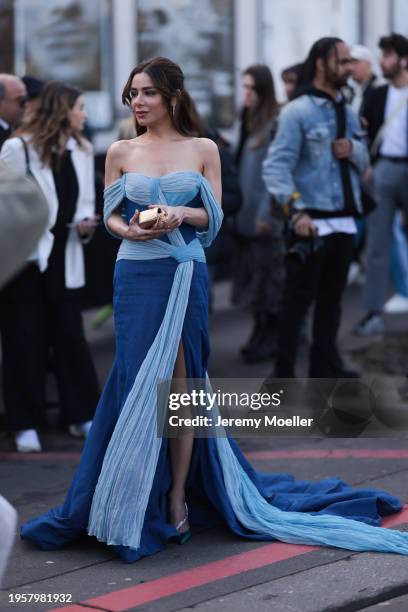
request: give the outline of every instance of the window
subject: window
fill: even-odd
[[[0,0],[0,37],[2,70],[20,75],[28,74],[44,80],[61,80],[75,85],[84,90],[88,111],[90,128],[108,127],[112,121],[112,111],[111,92],[108,84],[112,81],[111,56],[112,49],[110,28],[111,20],[111,0],[17,0],[13,2]]]
[[[0,73],[13,73],[14,69],[14,29],[13,8],[13,4],[12,0],[0,0]]]
[[[185,75],[185,86],[194,100],[201,115],[207,118],[212,126],[223,127],[230,126],[234,118],[234,84],[233,69],[234,47],[233,33],[234,29],[234,0],[138,0],[138,56],[139,62],[158,55],[167,57],[180,65]]]
[[[408,36],[408,5],[406,0],[393,0],[392,11],[392,31]]]

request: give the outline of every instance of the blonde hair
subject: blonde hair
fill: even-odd
[[[81,147],[86,148],[88,141],[82,136],[81,132],[71,126],[69,115],[77,100],[82,94],[81,90],[57,81],[51,81],[45,87],[40,97],[39,104],[31,119],[15,133],[29,135],[31,144],[37,152],[44,165],[51,166],[54,153],[60,158],[64,152],[66,141],[72,136]]]

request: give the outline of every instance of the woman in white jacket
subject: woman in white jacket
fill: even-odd
[[[41,451],[37,430],[43,421],[45,398],[45,383],[47,348],[51,344],[63,419],[74,435],[86,435],[89,430],[99,391],[96,373],[84,334],[77,290],[85,284],[83,243],[90,237],[96,222],[94,215],[94,172],[92,146],[81,134],[86,117],[82,91],[58,82],[51,82],[44,89],[37,112],[16,135],[5,142],[0,155],[15,171],[32,175],[45,195],[49,208],[48,226],[24,269],[2,292],[0,318],[3,358],[4,399],[10,430],[16,431],[16,444],[19,451]]]

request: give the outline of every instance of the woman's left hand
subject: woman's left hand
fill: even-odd
[[[171,206],[159,204],[152,205],[147,206],[150,208],[155,208],[158,206],[165,212],[167,216],[163,228],[167,231],[172,231],[177,228],[183,223],[185,214],[183,206]]]

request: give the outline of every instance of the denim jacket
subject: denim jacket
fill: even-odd
[[[263,178],[268,190],[280,204],[284,205],[291,197],[294,192],[299,192],[300,196],[295,205],[297,209],[307,208],[332,212],[343,209],[344,205],[340,166],[332,152],[332,143],[336,138],[337,126],[335,109],[329,100],[311,95],[303,95],[286,105],[280,114],[277,133],[269,149],[263,164]],[[360,175],[368,168],[369,158],[363,130],[358,117],[348,104],[346,110],[346,137],[352,142],[352,152],[349,158],[351,180],[354,198],[358,212],[362,211],[361,202]]]

